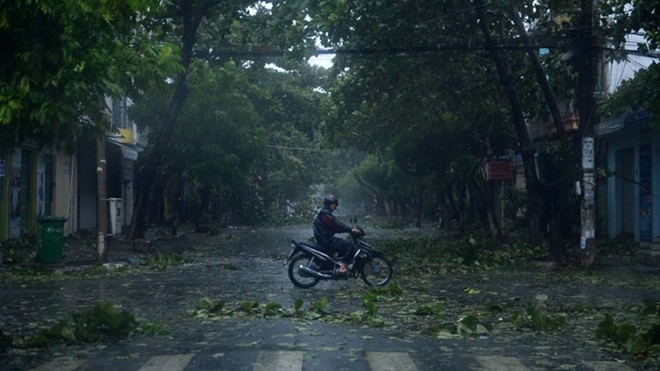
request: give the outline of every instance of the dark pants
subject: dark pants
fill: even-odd
[[[336,252],[343,257],[342,261],[347,264],[353,264],[353,256],[355,252],[353,244],[350,241],[336,237],[326,243],[321,245],[327,248],[332,252]]]

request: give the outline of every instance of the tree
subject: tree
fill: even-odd
[[[656,88],[660,82],[660,64],[654,62],[648,68],[640,70],[635,74],[634,78],[623,81],[616,91],[610,96],[601,108],[602,114],[608,116],[616,116],[632,110],[645,109],[649,111],[652,124],[656,128],[660,127],[660,111],[658,108],[660,105],[660,91]]]
[[[146,211],[153,189],[158,180],[159,168],[162,164],[176,126],[179,115],[188,93],[187,74],[194,58],[204,59],[209,63],[221,65],[230,60],[239,64],[264,66],[270,60],[281,56],[283,50],[287,50],[292,59],[301,58],[305,55],[305,46],[313,42],[313,38],[307,38],[306,27],[306,18],[303,12],[298,12],[303,5],[297,2],[268,2],[237,0],[205,0],[187,1],[181,0],[169,3],[162,19],[156,23],[157,29],[170,37],[178,34],[181,53],[180,64],[184,70],[173,78],[174,88],[161,127],[150,134],[150,148],[140,165],[138,176],[138,187],[130,234],[132,239],[142,236],[146,227]],[[279,49],[269,45],[279,45]]]
[[[201,23],[212,8],[223,1],[217,0],[200,0],[196,1],[176,0],[170,6],[165,14],[166,20],[172,13],[181,18],[173,25],[181,27],[180,38],[180,64],[182,69],[174,78],[174,88],[163,118],[163,122],[158,131],[153,133],[150,137],[150,150],[143,159],[138,170],[138,184],[135,205],[130,227],[129,239],[135,239],[143,236],[146,226],[147,217],[146,212],[153,188],[157,178],[160,167],[175,129],[177,120],[188,94],[188,85],[187,81],[188,71],[193,59],[194,49],[196,42],[197,31]],[[172,26],[171,20],[163,23],[167,26]]]
[[[107,259],[105,240],[107,226],[105,180],[105,136],[110,123],[106,98],[117,97],[137,88],[143,82],[161,71],[160,67],[170,66],[163,54],[171,51],[168,45],[145,42],[145,34],[135,32],[148,12],[158,9],[159,1],[122,0],[113,2],[96,0],[47,2],[45,1],[3,1],[0,10],[0,37],[3,41],[3,52],[0,61],[0,157],[28,139],[40,147],[62,147],[69,152],[73,152],[77,144],[96,139],[98,168],[98,228],[99,256],[102,261]]]
[[[572,193],[568,179],[573,176],[577,150],[566,150],[573,141],[564,133],[563,115],[571,114],[570,103],[577,93],[576,75],[581,65],[573,60],[566,63],[559,57],[574,45],[579,28],[565,28],[563,22],[577,27],[580,10],[565,2],[526,2],[490,3],[477,0],[470,6],[453,2],[441,2],[428,6],[424,2],[402,1],[385,8],[371,1],[324,3],[320,8],[321,30],[326,32],[326,42],[340,46],[335,68],[338,83],[330,95],[334,104],[330,109],[331,126],[329,133],[336,143],[349,142],[371,151],[388,144],[400,142],[400,158],[424,158],[414,155],[417,145],[427,147],[424,141],[404,133],[408,130],[418,130],[422,121],[441,129],[440,138],[450,137],[449,143],[465,143],[465,149],[445,145],[450,162],[475,156],[483,161],[512,147],[517,147],[523,158],[528,195],[527,215],[530,223],[530,239],[539,243],[544,222],[550,226],[551,255],[558,260],[564,259],[566,252],[563,238],[572,231],[564,220],[575,214],[567,210],[578,207],[573,198],[564,196]],[[536,161],[537,147],[531,140],[527,127],[530,121],[552,122],[558,134],[546,147],[552,151],[551,166],[561,170],[561,176],[543,185],[537,177]],[[469,184],[477,190],[470,199],[473,204],[489,199],[488,182],[461,182],[455,184]],[[455,116],[458,130],[451,130],[449,116]],[[550,52],[541,56],[539,50],[544,45]],[[505,135],[515,130],[515,142]],[[444,169],[452,169],[442,157],[438,157],[444,165]],[[491,66],[482,62],[487,57],[494,62]],[[482,220],[489,220],[489,212],[485,212]],[[433,169],[441,174],[443,168]]]
[[[189,96],[182,109],[174,134],[176,139],[171,143],[160,167],[159,176],[162,180],[153,190],[162,197],[157,200],[169,202],[168,212],[177,214],[181,212],[183,221],[190,220],[199,225],[204,218],[206,224],[223,216],[220,212],[244,218],[249,211],[248,202],[242,201],[246,189],[253,189],[250,178],[254,177],[256,164],[264,161],[267,148],[265,131],[261,126],[261,120],[248,94],[252,88],[243,71],[232,62],[228,62],[222,67],[209,65],[197,60],[190,66],[189,83]],[[163,94],[163,89],[155,89],[138,100],[132,110],[132,116],[140,123],[149,122],[154,130],[158,130],[157,124],[160,120],[159,108],[167,102],[167,94]],[[162,202],[155,202],[150,206],[152,222],[163,222]]]
[[[440,189],[453,161],[467,153],[481,160],[497,154],[501,155],[511,146],[506,112],[502,108],[499,91],[494,90],[492,69],[483,67],[483,54],[470,50],[475,41],[471,17],[464,17],[465,11],[460,5],[447,2],[430,6],[421,2],[403,1],[386,8],[372,2],[355,2],[340,2],[322,7],[316,17],[322,19],[320,29],[327,32],[327,41],[341,45],[334,68],[338,81],[330,91],[332,104],[327,107],[326,133],[336,145],[352,145],[375,154],[392,156],[403,173],[416,185],[407,196],[398,188],[400,196],[414,199],[405,203],[416,207],[416,220],[420,222],[421,212],[428,203],[424,198],[438,200],[437,195],[451,196]],[[485,192],[484,186],[474,192]],[[484,94],[475,96],[475,90]]]
[[[153,61],[166,46],[159,44],[148,44],[137,41],[133,32],[141,17],[159,5],[157,1],[122,0],[111,2],[96,0],[44,2],[40,1],[2,1],[0,8],[0,37],[3,49],[0,59],[0,146],[5,152],[27,139],[32,139],[42,146],[63,146],[71,152],[77,141],[104,135],[109,123],[106,116],[105,97],[119,96],[131,87],[140,67],[146,65],[162,65]]]
[[[324,93],[319,89],[326,73],[321,69],[281,58],[273,58],[273,63],[278,63],[279,67],[265,68],[255,64],[244,70],[253,87],[248,93],[262,121],[262,126],[266,133],[268,144],[267,157],[257,167],[259,193],[262,198],[263,206],[261,221],[277,221],[292,217],[303,218],[311,208],[306,202],[314,184],[322,184],[327,172],[321,168],[325,155],[320,145],[320,108]]]
[[[604,36],[611,40],[612,50],[607,50],[609,58],[627,59],[629,54],[636,54],[656,56],[660,43],[660,22],[657,18],[658,6],[656,2],[647,0],[635,1],[614,0],[601,5],[600,9],[602,21],[608,26],[604,28]],[[634,78],[623,82],[614,94],[608,98],[601,109],[602,115],[613,116],[621,114],[629,110],[644,109],[649,111],[652,123],[656,127],[660,127],[660,89],[658,83],[660,79],[660,64],[654,61],[647,69],[640,70]],[[643,34],[643,42],[639,42],[636,50],[629,50],[626,44],[627,38],[631,34]]]
[[[528,200],[528,217],[530,221],[530,238],[532,242],[540,242],[539,234],[539,218],[542,187],[536,175],[536,169],[534,160],[535,150],[528,132],[524,109],[522,103],[516,82],[515,75],[510,63],[496,47],[496,43],[493,36],[491,28],[497,28],[497,22],[494,27],[487,15],[487,9],[483,1],[477,0],[477,15],[485,41],[485,46],[497,68],[503,88],[511,104],[512,122],[517,134],[519,150],[522,155]]]

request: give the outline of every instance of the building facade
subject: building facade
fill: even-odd
[[[75,154],[69,154],[55,150],[40,149],[30,143],[24,143],[0,158],[0,241],[11,239],[19,239],[38,233],[39,218],[43,216],[58,216],[67,218],[64,228],[65,235],[81,230],[93,230],[97,228],[97,154],[96,141],[78,144]],[[117,220],[119,229],[131,221],[134,195],[134,165],[140,148],[134,124],[129,121],[126,113],[128,102],[124,99],[108,100],[108,106],[112,108],[113,131],[106,137],[107,183],[107,195],[115,214],[107,220]]]
[[[627,114],[612,120],[602,122],[597,128],[602,155],[601,165],[607,175],[602,185],[604,189],[601,194],[605,200],[602,200],[604,229],[608,237],[629,236],[640,242],[656,242],[660,235],[660,155],[660,133],[649,126],[650,118],[646,110],[636,112]]]

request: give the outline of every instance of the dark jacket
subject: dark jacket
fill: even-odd
[[[323,246],[329,245],[336,233],[349,233],[353,230],[351,227],[337,219],[329,208],[325,207],[320,210],[313,223],[314,236],[317,243]]]

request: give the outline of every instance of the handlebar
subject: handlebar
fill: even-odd
[[[366,234],[362,228],[358,226],[356,226],[352,228],[354,228],[350,233],[351,236],[356,239],[365,235]],[[356,233],[355,229],[359,230]]]

